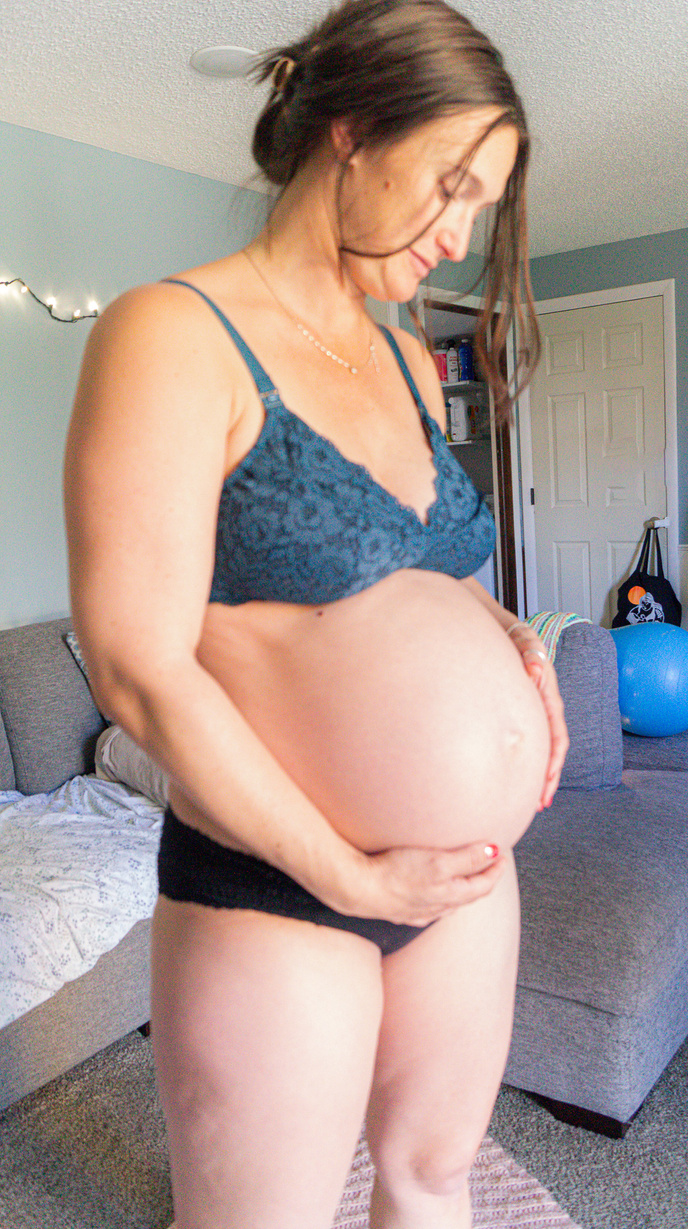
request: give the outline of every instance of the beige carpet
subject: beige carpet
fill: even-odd
[[[471,1177],[474,1229],[579,1229],[547,1191],[509,1156],[495,1141],[486,1136],[473,1167]],[[368,1209],[374,1172],[366,1144],[361,1138],[333,1229],[368,1229]]]

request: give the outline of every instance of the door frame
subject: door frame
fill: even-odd
[[[667,529],[668,555],[665,572],[676,592],[680,591],[678,528],[678,468],[675,279],[657,281],[536,301],[534,306],[538,315],[660,296],[663,301],[665,428],[666,433],[664,474],[667,492],[667,515],[669,522]],[[518,442],[521,470],[521,504],[523,523],[524,587],[525,609],[530,615],[538,610],[538,600],[534,510],[528,494],[534,485],[533,477],[530,391],[528,387],[518,398]]]
[[[519,441],[516,417],[512,416],[509,429],[512,505],[510,511],[514,537],[517,601],[519,618],[524,616],[525,604],[524,545],[522,535],[522,517],[521,513],[522,491],[519,461]],[[482,296],[433,287],[428,283],[422,282],[417,293],[415,305],[421,325],[425,329],[425,308],[428,301],[456,306],[466,306],[477,311],[482,310],[483,302]],[[493,398],[490,390],[493,491],[495,506],[495,519],[500,525],[503,511],[500,505],[500,476],[498,470]],[[495,548],[497,600],[503,604],[504,592],[502,554],[500,536],[498,531]],[[515,341],[511,329],[506,340],[505,354],[508,382],[512,383],[515,367]],[[496,303],[495,310],[499,310],[500,304]]]

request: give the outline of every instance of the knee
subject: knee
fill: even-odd
[[[424,1195],[447,1199],[459,1195],[466,1186],[475,1154],[475,1149],[464,1146],[460,1140],[437,1140],[418,1147],[404,1148],[389,1141],[379,1149],[375,1149],[374,1158],[379,1181],[394,1198],[395,1202],[403,1203],[406,1199]]]
[[[447,1199],[458,1194],[466,1187],[471,1166],[472,1158],[467,1161],[453,1151],[447,1152],[439,1151],[415,1158],[410,1171],[415,1189],[425,1194]]]

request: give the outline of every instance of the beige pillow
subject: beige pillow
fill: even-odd
[[[99,737],[96,746],[95,761],[96,775],[101,779],[120,782],[139,792],[162,807],[167,805],[168,776],[135,742],[124,730],[114,724],[104,730]]]

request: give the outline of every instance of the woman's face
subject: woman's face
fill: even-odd
[[[416,293],[418,285],[443,258],[461,262],[465,257],[476,216],[502,197],[516,158],[518,143],[517,129],[509,123],[495,129],[479,145],[466,165],[461,165],[482,134],[500,114],[496,108],[487,108],[430,122],[386,150],[358,151],[348,160],[339,200],[342,247],[354,250],[341,254],[344,265],[358,289],[380,300],[407,301]],[[388,255],[358,255],[353,252],[392,254]]]

